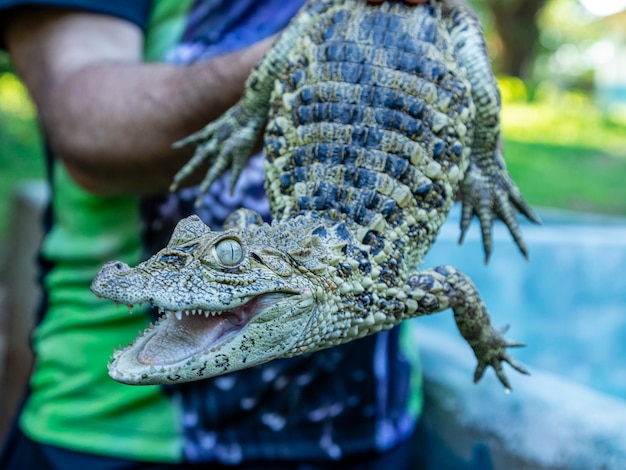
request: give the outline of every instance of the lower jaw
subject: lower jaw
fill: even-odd
[[[241,330],[246,325],[234,320],[233,315],[221,315],[205,317],[204,315],[191,316],[178,320],[174,315],[170,315],[155,326],[156,331],[141,344],[141,348],[136,354],[136,358],[139,363],[144,365],[161,366],[170,366],[190,359],[220,344],[234,333]]]

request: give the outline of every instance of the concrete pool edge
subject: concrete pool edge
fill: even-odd
[[[514,388],[511,394],[506,395],[490,369],[478,385],[471,384],[475,361],[469,348],[460,337],[414,323],[411,327],[422,356],[426,404],[421,425],[419,445],[426,469],[447,468],[486,470],[490,468],[533,469],[626,469],[626,402],[550,373],[533,369],[531,377],[524,377],[507,367],[507,373]]]

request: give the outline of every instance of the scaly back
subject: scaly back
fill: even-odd
[[[453,202],[468,163],[475,110],[465,72],[457,63],[449,34],[441,20],[441,8],[434,6],[415,8],[398,3],[364,8],[362,0],[335,2],[296,43],[276,83],[266,137],[268,194],[275,219],[314,212],[332,219],[348,221],[380,234],[393,230],[398,238],[404,239],[408,249],[420,248],[419,258],[430,245]]]

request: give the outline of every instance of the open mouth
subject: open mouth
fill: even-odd
[[[174,311],[159,310],[163,314],[153,328],[137,354],[138,362],[148,365],[170,365],[184,360],[217,346],[233,335],[243,330],[252,319],[285,297],[285,294],[275,293],[261,295],[234,309],[221,311],[211,311],[199,309],[190,309]]]

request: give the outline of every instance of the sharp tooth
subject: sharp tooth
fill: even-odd
[[[134,313],[133,312],[133,305],[129,305],[127,306],[130,314]]]
[[[176,317],[178,320],[182,320],[182,311],[179,311],[175,312]]]
[[[208,318],[210,314],[210,312],[208,311],[204,311],[204,313],[205,317],[206,317]]]
[[[164,313],[164,312],[163,308],[159,307],[158,308],[158,314],[160,315]],[[168,314],[169,316],[169,311]]]
[[[189,310],[185,310],[184,312],[186,316],[189,316],[191,312]]]

